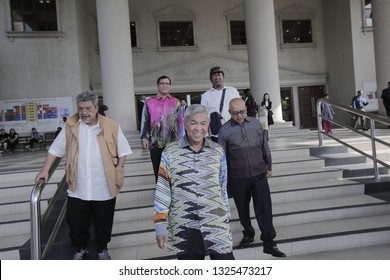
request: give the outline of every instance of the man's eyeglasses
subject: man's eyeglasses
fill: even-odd
[[[231,115],[236,117],[240,115],[244,116],[245,115],[247,114],[247,110],[243,110],[235,112],[230,112]]]
[[[78,109],[78,113],[83,113],[84,111],[88,113],[92,113],[95,107],[89,107],[83,108],[79,107]]]

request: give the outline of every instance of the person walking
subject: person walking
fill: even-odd
[[[160,249],[168,249],[176,253],[179,260],[203,260],[207,254],[213,260],[234,260],[232,238],[229,221],[230,217],[230,211],[226,188],[227,171],[225,154],[221,146],[207,138],[209,122],[209,113],[207,107],[197,104],[193,104],[188,107],[185,113],[185,127],[186,135],[181,139],[168,145],[163,152],[157,184],[154,205],[155,214],[153,218],[155,223],[157,244]]]
[[[263,243],[263,252],[271,255],[275,257],[286,257],[286,255],[278,249],[274,240],[276,236],[276,232],[273,225],[272,204],[268,182],[268,178],[272,176],[272,159],[267,139],[267,135],[262,128],[260,122],[255,118],[247,116],[247,109],[243,100],[239,98],[235,98],[229,104],[229,111],[231,118],[228,122],[223,125],[219,133],[218,142],[226,152],[228,171],[228,187],[233,196],[237,209],[240,221],[243,228],[243,237],[239,244],[239,248],[244,248],[254,241],[255,231],[251,223],[250,210],[250,202],[253,197],[253,205],[256,219],[261,232],[260,238]]]
[[[225,122],[229,120],[230,116],[228,110],[229,102],[234,98],[239,97],[239,94],[236,88],[229,86],[225,86],[225,75],[223,69],[219,66],[214,66],[210,70],[209,78],[212,84],[212,88],[202,94],[201,99],[201,104],[209,108],[210,114],[210,127],[211,139],[216,143],[218,139],[218,132],[220,128]]]
[[[48,183],[49,171],[56,158],[66,156],[65,168],[66,172],[66,180],[68,184],[68,197],[66,217],[69,227],[69,233],[72,244],[75,248],[74,260],[79,260],[87,258],[89,254],[88,245],[90,237],[89,228],[92,223],[95,230],[95,242],[99,260],[111,260],[107,246],[111,239],[111,235],[116,201],[116,197],[119,193],[124,181],[124,165],[127,155],[132,153],[131,147],[125,137],[119,124],[108,118],[98,114],[98,97],[95,93],[87,91],[79,94],[76,98],[78,112],[71,116],[50,147],[44,165],[35,178],[36,183],[42,179]]]
[[[352,107],[355,109],[362,111],[364,111],[364,107],[369,104],[368,103],[367,101],[363,96],[363,92],[362,90],[358,90],[356,95],[352,100]],[[360,119],[361,127],[361,128],[363,131],[367,131],[368,130],[365,125],[365,117],[363,116],[356,115],[354,121],[353,128],[355,128],[359,119]]]
[[[184,110],[180,105],[180,101],[176,98],[170,95],[171,85],[171,79],[166,75],[158,77],[157,82],[157,88],[158,92],[156,96],[150,97],[146,99],[143,111],[144,111],[144,121],[141,133],[142,144],[144,148],[150,150],[150,157],[152,162],[156,183],[157,180],[161,157],[162,152],[167,145],[172,142],[181,138],[184,134],[184,118],[183,116]]]
[[[322,116],[328,119],[333,119],[333,116],[335,113],[332,107],[329,103],[323,102],[322,101],[321,107],[322,111],[321,112]],[[323,127],[326,134],[333,133],[332,128],[332,122],[328,121],[330,120],[323,119]],[[329,94],[324,94],[324,98],[327,99],[329,99]]]
[[[259,112],[258,105],[252,94],[250,89],[245,89],[244,92],[244,100],[247,110],[247,115],[252,117],[256,117],[256,114]]]
[[[385,108],[387,116],[390,118],[390,80],[387,85],[388,85],[388,87],[382,90],[381,98],[383,102],[383,104]]]

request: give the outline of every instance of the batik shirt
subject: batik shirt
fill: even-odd
[[[149,98],[145,101],[144,116],[145,119],[141,134],[141,139],[145,138],[149,139],[151,146],[154,147],[164,148],[168,144],[180,138],[184,135],[184,112],[180,105],[180,101],[176,98],[170,95],[164,98],[159,95]]]
[[[198,152],[191,151],[186,136],[181,139],[167,146],[162,155],[155,197],[154,207],[155,211],[154,221],[164,225],[168,222],[168,249],[179,254],[224,254],[232,252],[232,239],[229,221],[230,215],[229,204],[226,187],[227,179],[227,171],[226,158],[222,147],[206,138],[203,148]]]

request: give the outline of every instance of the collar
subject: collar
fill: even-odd
[[[79,117],[77,124],[80,125],[82,123],[87,127],[91,129],[99,128],[101,127],[99,121],[99,117],[98,120],[97,124],[96,124],[92,126],[90,126],[82,122],[82,121]]]
[[[180,147],[185,148],[189,148],[189,144],[188,140],[187,135],[184,135],[181,139],[180,143]],[[204,138],[204,141],[201,149],[202,151],[204,147],[208,147],[210,148],[211,146],[209,141],[212,141],[206,138]]]
[[[231,118],[230,121],[230,125],[233,126],[240,125],[240,124]],[[244,120],[243,124],[247,122],[249,122],[249,120],[247,116]]]
[[[212,87],[211,88],[212,91],[223,91],[221,90],[226,89],[226,88],[225,84],[221,89],[216,89]]]
[[[159,92],[157,95],[157,99],[159,99],[163,98],[163,97]],[[171,95],[169,93],[166,97],[166,98],[171,99]]]

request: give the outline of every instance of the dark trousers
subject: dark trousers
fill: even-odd
[[[265,247],[270,247],[276,245],[273,239],[275,238],[276,234],[273,224],[272,205],[268,181],[266,174],[265,173],[258,176],[247,178],[229,178],[229,187],[231,189],[238,212],[240,221],[244,229],[243,233],[245,237],[252,237],[255,235],[255,231],[251,223],[250,210],[250,201],[253,196],[253,202],[256,219],[261,232],[260,238],[263,242]]]
[[[39,140],[35,138],[31,138],[29,141],[29,145],[32,149],[34,144],[35,143],[39,142]]]
[[[75,198],[68,197],[67,208],[67,221],[69,226],[72,245],[78,248],[87,248],[90,238],[89,229],[93,221],[95,233],[95,241],[97,249],[97,252],[101,252],[102,250],[107,249],[107,244],[110,243],[113,224],[114,213],[115,209],[116,198],[105,201],[87,201]]]
[[[150,150],[150,157],[152,162],[153,168],[154,173],[156,182],[157,182],[158,175],[161,158],[161,155],[164,149],[165,148],[161,148],[155,147],[154,148]]]
[[[177,257],[178,260],[203,260],[205,259],[205,255],[193,254],[178,254]],[[210,254],[210,259],[213,260],[235,260],[235,259],[232,252],[225,254]]]

